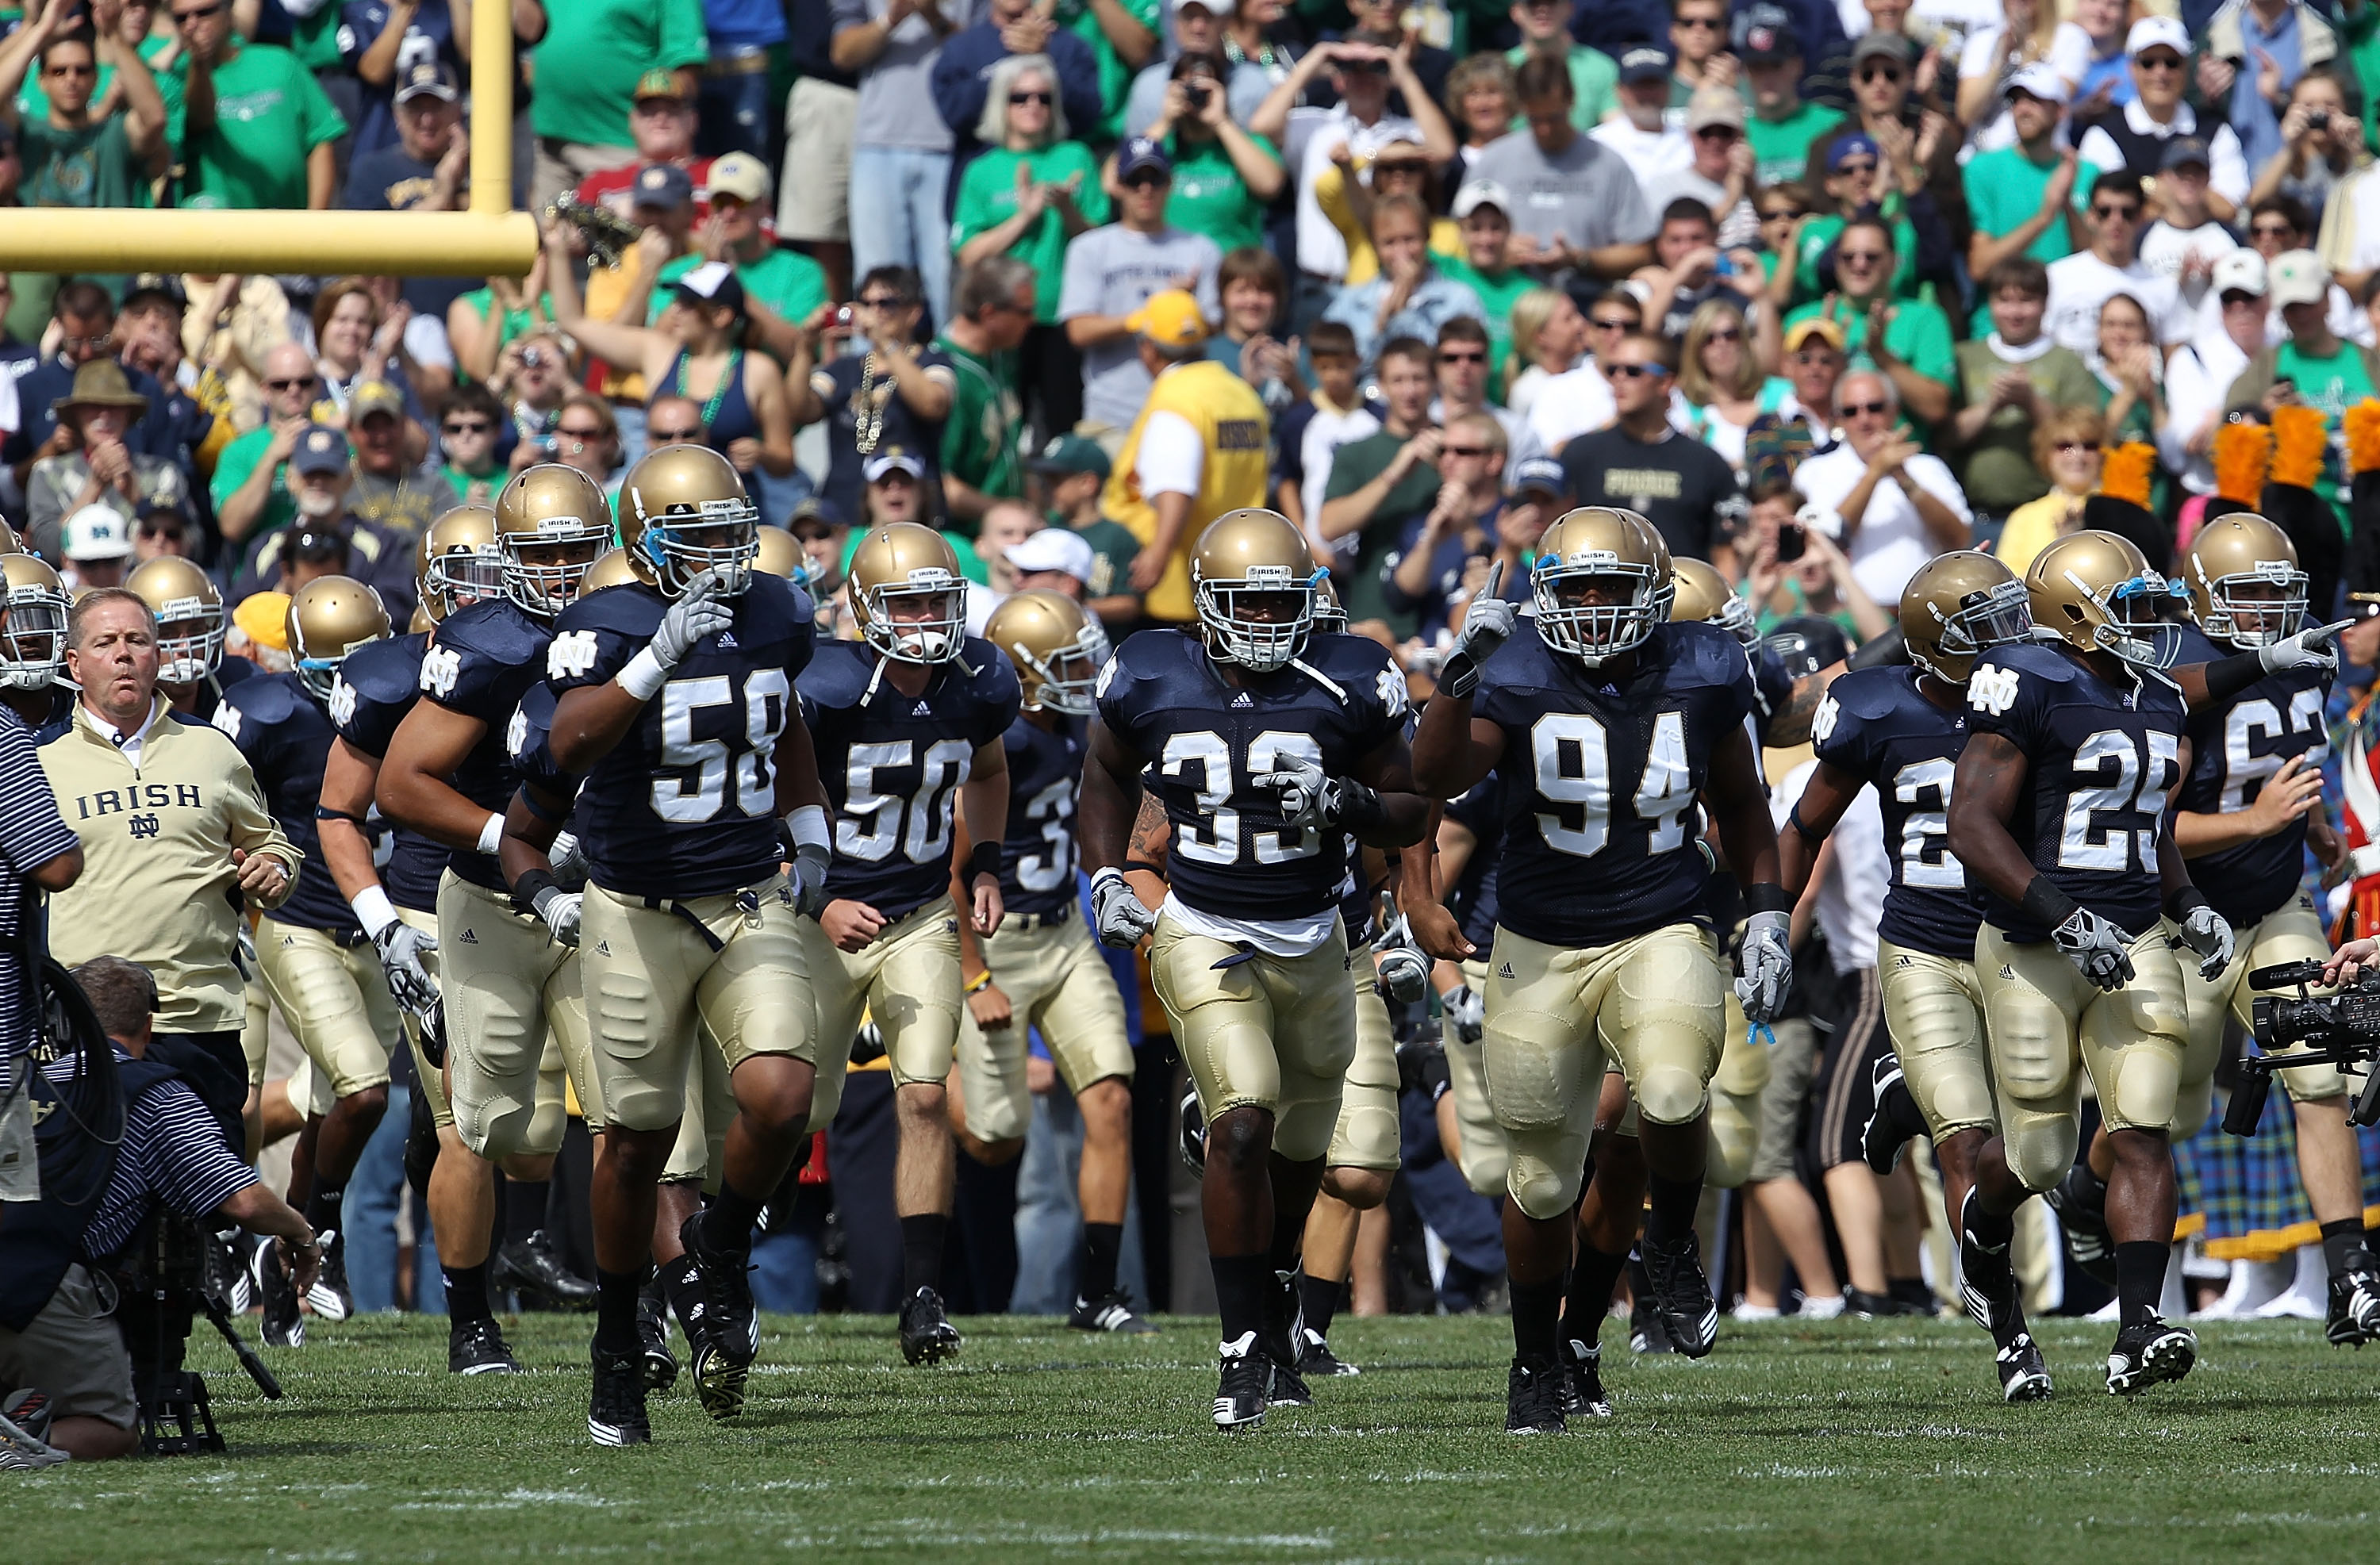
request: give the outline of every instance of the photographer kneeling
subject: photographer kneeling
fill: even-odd
[[[112,1263],[130,1253],[157,1207],[186,1220],[218,1217],[275,1240],[300,1292],[311,1283],[320,1257],[313,1233],[302,1218],[265,1185],[231,1148],[220,1122],[173,1068],[146,1060],[159,993],[148,969],[120,958],[103,955],[73,970],[110,1043],[124,1088],[125,1123],[110,1179],[79,1239],[59,1242],[40,1223],[0,1226],[0,1403],[27,1435],[82,1461],[106,1460],[128,1454],[140,1441],[131,1359],[115,1321]]]

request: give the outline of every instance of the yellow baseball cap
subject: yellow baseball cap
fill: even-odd
[[[292,596],[283,592],[268,590],[256,593],[242,601],[234,611],[233,622],[253,644],[284,652],[287,650],[286,620]]]
[[[1125,322],[1130,331],[1161,346],[1185,347],[1204,342],[1210,333],[1200,305],[1190,292],[1168,289],[1151,296]]]
[[[1800,350],[1813,335],[1819,338],[1840,352],[1846,348],[1847,336],[1840,323],[1821,316],[1815,316],[1787,324],[1783,330],[1783,349],[1789,352]]]

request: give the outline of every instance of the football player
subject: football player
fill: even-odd
[[[2057,1186],[2077,1153],[2078,1064],[2091,1073],[2113,1157],[2107,1207],[2115,1256],[2120,1327],[2106,1369],[2109,1391],[2129,1396],[2186,1375],[2196,1362],[2195,1334],[2157,1316],[2177,1204],[2168,1135],[2188,1042],[2180,946],[2210,984],[2232,959],[2232,929],[2193,884],[2165,818],[2168,796],[2192,765],[2184,699],[2228,700],[2265,674],[2330,661],[2320,643],[2338,627],[2298,635],[2167,678],[2179,641],[2165,613],[2178,589],[2148,567],[2138,547],[2115,534],[2087,529],[2057,539],[2035,558],[2025,578],[2033,619],[2047,642],[1991,648],[1977,660],[1967,686],[1971,734],[1955,770],[1947,817],[1949,848],[1989,894],[1973,959],[1983,995],[2002,1128],[1981,1147],[1961,1235],[1961,1264],[1987,1295],[2002,1298],[2012,1214],[2025,1195]]]
[[[1818,764],[1793,807],[1780,843],[1787,890],[1798,897],[1813,877],[1818,853],[1864,787],[1876,788],[1892,867],[1878,931],[1877,962],[1885,1018],[1895,1051],[1875,1073],[1876,1108],[1864,1139],[1871,1168],[1888,1173],[1908,1136],[1921,1130],[1931,1137],[1953,1232],[1998,1230],[1969,1219],[1977,1154],[1997,1125],[1975,951],[1982,913],[1979,892],[1947,843],[1945,819],[1952,776],[1968,739],[1966,685],[1981,653],[2027,640],[2032,625],[2026,588],[1997,557],[1972,551],[1939,555],[1918,570],[1901,592],[1900,623],[1912,667],[1875,667],[1836,679],[1812,722]],[[2010,1402],[2046,1398],[2052,1383],[2039,1347],[2029,1335],[2004,1247],[1993,1248],[1985,1264],[1966,1269],[1965,1305],[1994,1339],[2000,1388]]]
[[[1509,1150],[1487,1098],[1481,1043],[1484,1032],[1484,993],[1488,973],[1485,947],[1492,939],[1496,916],[1496,872],[1501,847],[1501,816],[1497,807],[1498,781],[1493,774],[1443,807],[1431,841],[1405,852],[1398,889],[1399,908],[1425,952],[1436,959],[1431,979],[1440,1002],[1442,1043],[1448,1068],[1448,1090],[1437,1113],[1441,1141],[1451,1148],[1465,1182],[1474,1192],[1493,1200],[1503,1195],[1509,1171]]]
[[[125,580],[124,585],[149,604],[158,622],[160,665],[159,687],[177,713],[211,721],[227,688],[259,674],[259,666],[246,658],[225,659],[225,617],[222,596],[208,574],[188,558],[164,554],[141,564]]]
[[[682,1223],[678,1241],[695,1263],[706,1304],[693,1364],[705,1411],[722,1420],[740,1413],[759,1327],[746,1275],[756,1219],[806,1143],[815,1074],[812,1001],[796,916],[822,904],[827,834],[824,800],[807,732],[796,720],[795,685],[812,656],[811,606],[797,587],[757,569],[759,515],[734,468],[709,447],[672,446],[647,455],[624,479],[618,509],[623,552],[638,581],[589,596],[561,614],[548,655],[552,760],[582,782],[574,816],[589,877],[582,903],[541,871],[522,876],[514,895],[582,951],[608,1139],[592,1187],[599,1294],[588,1428],[598,1444],[618,1446],[650,1440],[638,1295],[652,1249],[658,1182],[677,1141],[699,1026],[723,1055],[737,1110],[725,1137],[718,1200]],[[796,847],[793,876],[782,867],[781,831]]]
[[[1223,1332],[1214,1423],[1226,1431],[1260,1422],[1277,1376],[1296,1398],[1296,1349],[1284,1290],[1339,1122],[1342,1086],[1357,1047],[1351,958],[1340,907],[1349,835],[1384,851],[1417,843],[1427,829],[1427,805],[1414,790],[1403,733],[1407,705],[1403,678],[1386,649],[1362,637],[1312,634],[1318,573],[1297,528],[1277,513],[1245,508],[1217,518],[1199,537],[1189,559],[1197,626],[1136,633],[1102,672],[1081,801],[1081,833],[1100,939],[1127,946],[1152,933],[1150,977],[1199,1094],[1207,1131],[1201,1200]],[[1170,824],[1163,912],[1151,912],[1121,872],[1148,768]]]
[[[1673,567],[1658,532],[1633,512],[1588,506],[1560,518],[1542,539],[1530,582],[1537,615],[1524,630],[1491,583],[1474,601],[1415,740],[1415,780],[1434,797],[1453,798],[1501,765],[1505,850],[1499,867],[1499,912],[1484,1006],[1488,1097],[1512,1146],[1503,1235],[1510,1262],[1516,1353],[1508,1381],[1508,1430],[1559,1431],[1564,1424],[1558,1324],[1577,1199],[1610,1049],[1637,1110],[1651,1207],[1642,1245],[1654,1309],[1676,1348],[1698,1358],[1711,1351],[1717,1315],[1692,1226],[1707,1161],[1709,1084],[1722,1055],[1726,991],[1706,902],[1710,871],[1692,822],[1698,803],[1708,810],[1745,892],[1741,1004],[1752,1023],[1771,1019],[1790,981],[1789,901],[1778,883],[1777,852],[1746,719],[1755,706],[1751,667],[1737,638],[1709,625],[1668,623]]]
[[[969,894],[959,911],[985,937],[1001,927],[1009,790],[1005,737],[1021,710],[1021,688],[1007,658],[965,632],[966,585],[949,543],[935,530],[905,521],[874,528],[853,553],[845,586],[861,640],[822,642],[798,689],[835,820],[826,908],[803,926],[823,1055],[810,1123],[823,1130],[839,1107],[850,1045],[864,1008],[881,1033],[895,1090],[899,1141],[894,1190],[905,1258],[898,1341],[907,1363],[938,1363],[962,1345],[940,1298],[941,1261],[955,1186],[944,1082],[952,1067],[964,997],[952,893],[954,807],[963,812],[971,847],[961,875]]]
[[[372,946],[334,878],[303,877],[288,900],[264,916],[256,931],[257,962],[268,994],[311,1063],[329,1102],[326,1112],[309,1111],[292,1159],[288,1200],[304,1212],[322,1242],[322,1265],[306,1299],[317,1316],[336,1322],[354,1313],[345,1268],[343,1204],[346,1183],[386,1109],[391,1049],[401,1032],[395,1003]],[[242,751],[281,830],[308,857],[320,857],[316,819],[325,763],[336,737],[329,710],[338,669],[349,652],[391,635],[388,613],[372,589],[345,576],[329,576],[307,584],[290,601],[285,627],[295,669],[236,683],[224,692],[212,722]],[[303,1338],[298,1294],[279,1268],[261,1267],[267,1342],[293,1346]]]
[[[0,701],[23,721],[37,746],[64,733],[71,722],[75,702],[72,687],[66,683],[66,625],[69,601],[56,571],[37,556],[12,551],[0,554],[0,578],[5,578],[5,596],[0,596]]]
[[[1014,593],[991,612],[983,637],[1010,659],[1021,687],[1021,713],[1004,737],[1011,801],[1001,873],[1003,920],[997,934],[979,939],[966,921],[957,930],[966,1005],[958,1040],[963,1144],[980,1162],[1001,1164],[1021,1154],[1031,1118],[1026,1031],[1038,1030],[1084,1122],[1077,1186],[1084,1228],[1069,1327],[1089,1331],[1154,1332],[1116,1282],[1129,1183],[1132,1054],[1116,979],[1079,918],[1074,826],[1075,797],[1082,773],[1084,720],[1092,712],[1092,684],[1111,652],[1103,627],[1075,601],[1050,590]],[[953,899],[964,904],[965,888],[953,882]]]

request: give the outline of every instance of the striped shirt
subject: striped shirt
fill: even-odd
[[[0,1062],[10,1062],[31,1049],[35,1037],[34,1020],[26,988],[24,965],[16,956],[32,870],[79,845],[78,837],[63,819],[29,731],[14,712],[0,707]]]
[[[255,1171],[240,1160],[226,1143],[220,1123],[187,1085],[172,1079],[150,1087],[128,1106],[125,1130],[109,1184],[84,1233],[83,1253],[94,1261],[113,1256],[128,1243],[156,1201],[188,1219],[210,1212],[258,1180]],[[70,1058],[47,1067],[52,1079],[69,1078],[77,1062]],[[118,1046],[115,1052],[119,1063],[128,1062],[131,1056]]]

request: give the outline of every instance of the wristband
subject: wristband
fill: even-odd
[[[2164,909],[2166,916],[2176,925],[2183,924],[2191,913],[2198,908],[2210,905],[2202,892],[2193,884],[2186,884],[2165,898]]]
[[[2249,651],[2216,660],[2204,665],[2203,673],[2208,702],[2212,704],[2225,702],[2264,678],[2265,672],[2259,652]]]
[[[2026,889],[2019,904],[2020,911],[2031,919],[2048,928],[2055,929],[2068,921],[2079,908],[2079,903],[2042,875],[2037,874]]]
[[[356,916],[359,926],[366,933],[377,940],[388,927],[399,921],[398,916],[383,888],[374,883],[350,899],[350,905]]]
[[[504,833],[504,815],[492,813],[488,817],[480,831],[477,843],[477,851],[484,855],[495,856]]]
[[[640,701],[649,701],[667,681],[669,670],[664,667],[648,646],[638,652],[614,678],[622,689]]]
[[[791,840],[796,847],[814,846],[831,849],[832,842],[826,813],[821,806],[807,805],[796,807],[783,818]]]
[[[978,875],[988,875],[996,880],[1000,879],[1001,867],[1008,862],[1008,852],[997,843],[978,843],[967,855],[967,884],[973,885]]]
[[[328,820],[344,820],[362,829],[368,829],[369,823],[365,817],[344,811],[336,810],[322,805],[318,802],[314,810],[314,817],[318,821]]]
[[[1747,915],[1776,913],[1791,916],[1796,904],[1781,886],[1772,882],[1757,882],[1743,889],[1743,905]]]
[[[1386,810],[1378,794],[1371,788],[1351,780],[1342,780],[1338,785],[1339,804],[1335,824],[1345,831],[1357,832],[1380,827],[1387,822]]]
[[[525,914],[536,914],[539,894],[549,891],[559,892],[560,888],[556,879],[548,869],[533,868],[525,872],[512,887],[512,899],[516,910]]]
[[[983,991],[992,984],[992,976],[988,969],[965,983],[964,993],[971,995]]]
[[[1813,849],[1821,846],[1827,839],[1825,834],[1815,831],[1799,816],[1799,800],[1789,809],[1788,823]]]
[[[1440,677],[1438,683],[1439,693],[1457,700],[1469,699],[1475,691],[1481,677],[1481,668],[1466,651],[1457,651],[1448,657],[1441,668]]]

